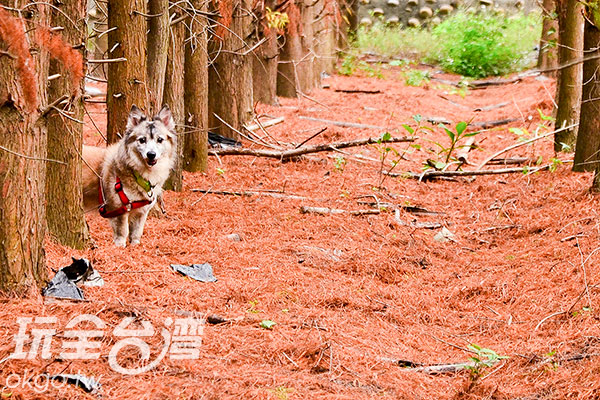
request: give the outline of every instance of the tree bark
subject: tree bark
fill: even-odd
[[[559,29],[559,38],[558,61],[561,65],[569,61],[583,57],[583,31],[584,21],[582,12],[584,6],[577,0],[559,0],[557,6]],[[582,78],[582,64],[576,64],[558,71],[557,88],[557,109],[555,125],[555,129],[573,124],[578,121],[581,104]],[[578,128],[574,128],[557,133],[554,138],[554,149],[558,152],[562,151],[573,152],[576,141]]]
[[[318,82],[320,82],[321,73],[333,74],[335,70],[335,28],[336,24],[334,12],[334,2],[321,0],[318,5],[315,14],[314,30],[315,44],[316,64],[315,71],[318,75]]]
[[[116,142],[124,131],[130,110],[134,104],[144,111],[148,112],[147,54],[147,39],[146,4],[146,0],[108,0],[109,29],[118,28],[108,33],[109,52],[108,58],[114,59],[123,58],[127,60],[108,63],[107,108],[108,117],[107,130],[107,138],[110,144]]]
[[[596,171],[599,167],[598,161],[600,160],[598,153],[600,149],[600,77],[597,73],[600,68],[600,59],[594,59],[583,62],[583,74],[582,101],[579,126],[573,168],[574,171]],[[587,56],[594,56],[599,54],[598,47],[600,44],[600,31],[586,17],[584,32],[584,51]]]
[[[542,5],[542,13],[543,17],[542,34],[540,40],[540,48],[537,67],[540,69],[548,69],[558,66],[558,50],[557,52],[559,21],[555,18],[556,16],[557,2],[565,2],[570,0],[543,0]],[[556,71],[550,71],[545,73],[547,76],[556,77]]]
[[[46,156],[46,129],[38,105],[46,104],[45,86],[48,74],[48,52],[36,50],[32,52],[35,75],[34,79],[27,82],[23,81],[17,58],[29,56],[29,47],[26,43],[25,54],[19,54],[19,49],[13,46],[5,50],[13,56],[0,57],[0,147],[0,238],[0,291],[20,294],[42,283],[47,277],[43,244],[46,230],[45,221],[45,186],[46,166],[43,160]],[[30,36],[38,25],[49,26],[49,7],[41,4],[29,6],[32,18],[24,23],[19,20],[18,27],[11,33],[28,32],[25,36]],[[38,91],[33,97],[36,104],[29,103],[25,94],[28,83]],[[21,8],[26,2],[22,0],[16,1],[0,0],[0,5]],[[12,18],[5,9],[1,18]],[[34,41],[29,37],[28,42]]]
[[[166,75],[164,95],[164,102],[170,106],[176,124],[177,134],[177,157],[170,177],[167,181],[164,186],[166,190],[182,191],[183,179],[182,173],[183,169],[184,129],[185,121],[184,117],[185,111],[184,92],[185,94],[184,86],[185,36],[186,32],[184,22],[180,22],[170,27],[170,37],[168,51],[168,59],[166,69]],[[174,20],[178,18],[180,14],[175,14]]]
[[[207,27],[207,20],[201,13],[207,11],[206,1],[200,0],[193,0],[191,3],[197,12],[187,21],[190,28],[188,34],[192,36],[188,38],[185,50],[185,72],[184,76],[185,82],[185,122],[184,163],[183,168],[188,172],[205,171],[208,157],[207,148],[208,114],[208,88]]]
[[[222,37],[215,36],[210,40],[209,47],[210,58],[215,60],[209,68],[209,121],[211,128],[215,127],[218,133],[231,138],[240,139],[236,131],[241,131],[243,125],[251,121],[253,117],[253,94],[252,71],[253,66],[251,50],[253,45],[252,32],[254,28],[253,15],[248,11],[252,9],[253,0],[218,0],[220,1],[230,1],[232,11],[231,22],[227,29],[222,30]],[[213,114],[215,114],[228,124],[223,123]]]
[[[148,0],[149,23],[148,40],[147,70],[148,76],[148,87],[150,94],[150,110],[149,115],[154,115],[159,112],[162,107],[167,64],[167,57],[169,45],[169,0]]]
[[[89,232],[84,215],[82,185],[82,164],[80,155],[82,150],[83,125],[67,118],[57,110],[49,110],[46,121],[48,130],[48,158],[62,161],[66,164],[47,163],[46,177],[47,219],[48,229],[61,244],[78,249],[86,248],[89,243]],[[57,60],[51,60],[50,65],[50,75],[61,74],[60,78],[50,81],[48,88],[48,97],[51,103],[62,96],[70,96],[67,100],[56,107],[76,120],[82,120],[84,111],[82,97],[83,81],[74,82],[65,66]],[[62,36],[65,41],[83,52],[85,49],[86,19],[86,0],[73,0],[56,5],[62,12],[52,8],[52,26],[63,26]]]
[[[285,97],[297,97],[302,93],[308,93],[316,86],[320,84],[320,74],[315,74],[314,38],[313,25],[315,4],[320,4],[312,2],[308,7],[303,0],[297,0],[288,7],[291,22],[285,38],[285,42],[281,51],[279,63],[277,89],[279,95]],[[297,29],[293,24],[297,23],[293,19],[299,19]],[[294,11],[296,6],[299,11]]]
[[[252,77],[254,102],[258,102],[273,105],[277,104],[277,66],[279,54],[279,50],[277,40],[277,29],[268,26],[264,18],[259,23],[258,29],[259,35],[259,40],[263,39],[267,40],[255,50],[252,57],[253,69]],[[276,0],[269,0],[264,3],[265,10],[268,6],[272,11],[276,4]],[[263,10],[262,15],[266,12]]]

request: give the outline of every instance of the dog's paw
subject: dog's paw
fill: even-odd
[[[133,246],[139,245],[140,244],[140,240],[136,239],[132,239],[130,243]]]
[[[114,241],[115,246],[123,248],[127,247],[126,246],[126,239],[124,238],[115,238]]]

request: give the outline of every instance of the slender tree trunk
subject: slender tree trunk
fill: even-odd
[[[251,33],[253,29],[253,15],[247,11],[252,9],[253,0],[219,0],[219,2],[229,1],[231,9],[231,23],[227,26],[226,21],[219,22],[228,27],[214,35],[209,44],[209,51],[211,58],[216,57],[209,69],[209,121],[211,128],[216,127],[217,132],[225,136],[237,139],[239,135],[236,131],[241,131],[242,127],[253,119],[253,110],[252,55],[250,51],[253,45]]]
[[[170,35],[164,95],[164,102],[170,106],[177,128],[177,156],[173,170],[169,179],[165,184],[165,189],[178,191],[182,191],[183,181],[182,173],[183,167],[184,129],[185,121],[184,117],[185,111],[184,92],[185,94],[184,85],[185,39],[186,30],[183,22],[180,22],[170,27]],[[174,18],[175,20],[180,16],[177,14]]]
[[[266,104],[277,104],[277,68],[279,52],[276,29],[267,26],[267,22],[263,19],[259,24],[258,28],[259,34],[259,39],[263,39],[267,40],[253,52],[253,71],[252,75],[254,102],[260,102]],[[268,7],[273,10],[276,4],[276,0],[269,0],[264,3],[265,8]]]
[[[335,10],[334,2],[321,0],[315,13],[314,31],[315,41],[314,39],[315,46],[316,64],[315,71],[318,75],[319,80],[322,72],[333,74],[335,70],[335,29],[336,23],[334,14]]]
[[[541,69],[555,68],[558,64],[558,56],[557,52],[558,36],[558,26],[559,22],[556,18],[556,11],[557,7],[556,2],[565,1],[568,0],[543,0],[542,7],[543,20],[542,33],[540,41],[540,48],[537,67]],[[545,75],[555,77],[556,75],[556,71],[548,71]]]
[[[47,51],[32,51],[35,76],[23,80],[23,69],[19,68],[18,58],[24,59],[30,55],[27,42],[21,53],[16,45],[6,50],[11,56],[0,57],[0,147],[0,219],[0,290],[15,293],[21,293],[42,283],[47,275],[43,245],[46,230],[45,221],[45,184],[46,166],[43,160],[46,156],[46,128],[39,109],[47,104],[45,90],[48,73],[48,60]],[[28,7],[32,19],[24,23],[19,21],[12,33],[28,31],[28,36],[33,34],[38,25],[49,26],[49,8],[41,3]],[[21,8],[28,2],[23,0],[17,1],[0,0],[0,5]],[[14,16],[3,9],[0,18],[6,19]],[[33,42],[29,36],[28,43]],[[28,90],[31,96],[25,95]],[[37,93],[30,91],[36,89]]]
[[[558,56],[559,64],[563,64],[569,61],[583,57],[583,33],[584,21],[582,12],[584,6],[577,0],[559,0],[557,6],[559,29],[559,45]],[[581,64],[577,64],[558,71],[557,90],[557,109],[555,127],[557,129],[579,121],[579,114],[581,105],[582,77],[583,68]],[[563,151],[572,152],[575,146],[578,128],[556,133],[554,140],[554,149],[558,152]]]
[[[600,69],[600,59],[586,60],[583,65],[583,79],[582,102],[579,126],[573,169],[575,171],[595,171],[599,169],[600,131],[600,76],[597,74]],[[600,45],[600,30],[586,19],[584,31],[584,51],[587,56],[595,56],[600,53],[598,49]]]
[[[48,137],[48,158],[59,160],[66,164],[48,163],[46,172],[47,222],[49,230],[59,242],[72,248],[83,249],[89,245],[89,232],[84,216],[82,185],[82,164],[81,160],[83,125],[64,116],[63,113],[77,120],[83,120],[82,81],[74,82],[66,67],[55,59],[50,64],[50,75],[61,74],[60,78],[50,81],[48,88],[48,96],[50,103],[64,95],[70,96],[66,101],[57,105],[61,112],[50,110],[47,117]],[[52,26],[63,26],[62,38],[81,51],[85,51],[86,17],[86,0],[74,0],[57,5],[60,11],[52,9]]]
[[[188,20],[190,28],[188,35],[185,51],[185,122],[184,164],[183,168],[189,172],[202,171],[206,169],[208,155],[207,146],[208,116],[208,88],[207,27],[206,18],[200,13],[207,12],[206,2],[202,0],[194,0],[190,2],[198,13]]]
[[[147,26],[146,17],[147,13],[145,0],[109,0],[108,4],[109,12],[109,29],[118,28],[108,33],[109,59],[125,58],[127,60],[108,63],[107,108],[108,115],[107,136],[109,143],[116,142],[124,131],[131,106],[135,104],[141,109],[148,112],[147,53]]]
[[[149,0],[148,5],[149,19],[147,72],[148,72],[148,87],[150,94],[150,110],[149,114],[154,115],[162,108],[167,62],[167,56],[169,45],[169,0]]]
[[[291,20],[290,25],[285,38],[285,42],[281,51],[279,63],[277,89],[279,95],[285,97],[297,97],[302,93],[307,93],[320,83],[320,74],[318,74],[318,79],[315,73],[315,58],[313,49],[314,43],[313,27],[314,17],[314,1],[308,7],[303,0],[299,0],[289,5],[288,12]]]

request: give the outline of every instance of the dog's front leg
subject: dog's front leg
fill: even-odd
[[[130,241],[131,245],[135,245],[139,244],[143,231],[147,216],[151,207],[147,206],[130,215],[129,223],[130,237]]]
[[[114,238],[114,244],[118,247],[126,247],[126,243],[129,232],[128,213],[127,213],[120,216],[110,219],[110,222],[113,230]]]

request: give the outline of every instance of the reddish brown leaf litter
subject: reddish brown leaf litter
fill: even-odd
[[[185,174],[183,193],[166,193],[167,217],[148,219],[141,246],[115,249],[108,224],[93,212],[87,216],[96,248],[78,253],[47,240],[48,267],[55,269],[70,263],[70,256],[86,256],[105,278],[105,287],[84,289],[88,303],[44,302],[40,296],[21,300],[2,298],[0,361],[14,350],[13,336],[18,332],[17,316],[58,318],[50,359],[3,360],[0,379],[4,384],[11,374],[79,373],[100,379],[104,399],[371,399],[587,399],[599,397],[600,335],[598,324],[598,200],[588,193],[591,175],[570,173],[570,165],[559,165],[557,171],[428,182],[387,177],[384,190],[373,190],[379,180],[376,145],[329,153],[321,153],[286,163],[253,157],[211,157],[207,173]],[[405,135],[401,123],[411,123],[413,114],[442,117],[455,122],[474,118],[474,122],[519,117],[511,126],[533,130],[542,122],[538,110],[550,115],[554,82],[528,78],[519,83],[469,92],[464,98],[432,82],[426,87],[406,87],[399,73],[391,71],[384,78],[332,77],[327,80],[331,88],[313,91],[310,100],[281,100],[282,107],[258,106],[259,113],[285,117],[285,123],[268,128],[271,136],[282,142],[299,143],[325,125],[298,118],[302,116],[385,126],[395,135]],[[205,326],[198,360],[164,360],[149,372],[127,377],[112,371],[106,358],[118,339],[111,332],[127,315],[152,322],[156,333],[148,341],[154,359],[162,344],[158,333],[167,319],[195,313],[221,316],[229,322]],[[94,314],[106,323],[99,359],[70,361],[59,358],[66,324],[74,315]],[[510,357],[484,370],[474,384],[468,371],[431,376],[395,365],[390,358],[425,364],[466,362],[472,354],[463,350],[472,343]],[[504,126],[479,134],[470,161],[475,165],[495,152],[517,142],[517,136]],[[439,222],[456,235],[455,241],[442,243],[432,240],[436,232],[397,224],[392,208],[399,205],[419,206],[440,214],[416,215],[401,210],[399,216],[404,222]],[[28,382],[4,392],[15,398],[96,398],[70,385],[37,394]],[[301,205],[356,210],[370,207],[358,201],[389,203],[381,214],[360,216],[300,214]],[[169,264],[212,263],[218,282],[199,283],[174,273]],[[308,144],[381,135],[382,131],[331,126]],[[505,156],[542,157],[545,164],[554,156],[550,139],[516,149]],[[195,188],[230,191],[275,191],[303,196],[306,200],[265,196],[223,196],[190,191]],[[395,170],[419,172],[422,160],[436,156],[422,151],[406,155]],[[134,350],[119,353],[123,365],[143,364]],[[338,88],[380,89],[380,94],[344,94],[333,91]],[[467,110],[509,101],[507,106],[477,113]],[[100,106],[88,107],[97,123],[105,122]],[[438,128],[426,138],[440,142],[447,140]],[[87,141],[97,143],[100,137],[89,125]],[[260,328],[262,319],[276,322],[272,330]],[[416,142],[427,148],[436,147],[422,138]],[[235,232],[242,241],[226,238]],[[439,94],[465,107],[455,106]]]

